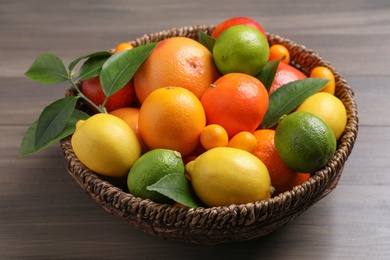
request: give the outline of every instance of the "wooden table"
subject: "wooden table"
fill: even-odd
[[[390,69],[390,4],[389,0],[270,1],[175,1],[91,1],[58,1],[44,0],[14,1],[0,0],[0,195],[0,259],[203,259],[207,258],[242,259],[368,259],[390,259],[390,116]],[[205,247],[168,241],[145,234],[102,210],[76,183],[67,172],[67,166],[58,144],[32,156],[17,159],[18,149],[28,125],[34,121],[46,105],[62,96],[68,84],[42,85],[31,81],[23,75],[36,57],[43,52],[53,53],[63,58],[66,64],[78,56],[114,47],[119,42],[166,29],[197,24],[217,24],[223,20],[238,15],[247,16],[259,21],[267,31],[289,38],[318,52],[344,76],[354,91],[359,110],[360,124],[358,138],[352,154],[349,158],[337,188],[329,195],[288,225],[266,236],[246,242]]]

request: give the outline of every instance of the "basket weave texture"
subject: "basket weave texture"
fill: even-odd
[[[307,74],[316,66],[326,66],[334,73],[336,82],[336,90],[335,94],[343,103],[347,110],[347,124],[345,132],[339,141],[337,150],[334,156],[324,168],[312,174],[311,178],[302,184],[273,198],[253,203],[208,208],[186,209],[158,203],[136,197],[100,177],[83,165],[74,154],[70,140],[70,136],[61,140],[61,147],[68,162],[68,170],[70,174],[86,192],[105,210],[129,223],[134,227],[150,234],[170,240],[188,242],[203,245],[212,245],[231,242],[248,240],[265,235],[285,225],[296,218],[315,203],[330,193],[337,185],[345,164],[352,151],[358,132],[358,113],[353,92],[345,80],[328,62],[323,60],[317,53],[278,35],[267,34],[270,45],[277,43],[287,46],[291,55],[291,64]],[[160,41],[169,37],[182,36],[198,40],[199,29],[210,35],[215,26],[189,26],[180,28],[175,28],[143,36],[130,42],[134,46]],[[75,95],[75,92],[69,89],[66,95]]]

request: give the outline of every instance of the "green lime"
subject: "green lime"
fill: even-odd
[[[264,66],[268,62],[269,54],[269,45],[265,36],[253,27],[245,25],[236,25],[227,29],[218,36],[213,48],[213,53],[214,61],[219,71],[223,74],[238,72],[248,74],[254,76],[258,75]]]
[[[298,112],[294,112],[289,115],[282,117],[276,129],[274,142],[277,151],[279,155],[286,164],[293,169],[299,172],[306,173],[312,173],[324,167],[333,156],[336,150],[337,143],[331,127],[323,120],[311,113],[302,111]]]
[[[177,173],[185,173],[184,164],[180,153],[176,151],[168,149],[154,149],[143,154],[134,164],[130,170],[127,180],[127,185],[130,193],[138,197],[145,199],[149,199],[155,202],[162,203],[168,203],[172,201],[169,198],[155,191],[151,191],[147,190],[147,187],[155,183],[168,174]]]

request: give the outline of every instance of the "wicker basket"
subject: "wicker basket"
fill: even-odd
[[[265,235],[285,225],[297,217],[315,203],[331,192],[337,185],[347,159],[352,151],[358,133],[358,113],[353,92],[344,79],[331,65],[314,52],[289,40],[276,35],[268,34],[269,44],[278,43],[283,44],[290,50],[292,65],[307,74],[316,66],[322,65],[327,67],[333,71],[336,81],[336,96],[341,99],[347,110],[347,128],[339,141],[337,150],[333,158],[323,169],[312,174],[311,178],[302,184],[271,199],[240,205],[234,205],[208,208],[186,209],[156,203],[136,197],[98,176],[82,164],[76,157],[72,149],[69,136],[61,141],[61,146],[68,164],[68,170],[71,175],[90,196],[107,211],[124,220],[133,226],[150,234],[170,240],[188,242],[204,245],[210,245],[238,241],[244,241]],[[181,28],[175,28],[141,37],[130,42],[135,46],[158,41],[175,36],[183,36],[197,39],[199,30],[210,34],[214,28],[213,26],[190,26]],[[73,93],[69,91],[68,95]]]

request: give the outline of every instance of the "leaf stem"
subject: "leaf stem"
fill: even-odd
[[[107,113],[106,109],[103,108],[105,107],[99,106],[94,103],[82,93],[82,92],[75,82],[70,78],[68,80],[76,90],[80,96],[82,98],[89,103],[96,109],[100,112],[103,113]]]
[[[105,107],[105,106],[107,102],[109,97],[106,95],[104,100],[101,106],[104,107]]]

